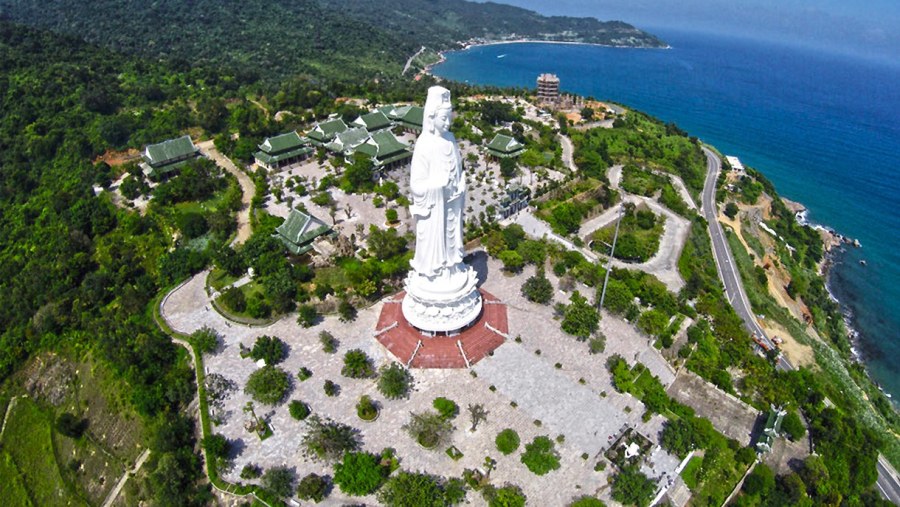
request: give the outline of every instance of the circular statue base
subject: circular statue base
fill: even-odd
[[[480,312],[472,323],[460,331],[437,335],[419,330],[405,318],[402,306],[409,297],[405,291],[395,295],[384,302],[374,336],[391,354],[408,367],[417,368],[467,368],[485,357],[502,344],[508,336],[507,306],[485,290],[477,290]]]
[[[410,324],[423,331],[433,333],[450,333],[464,329],[477,319],[482,309],[482,299],[477,287],[477,275],[471,267],[463,265],[464,268],[430,279],[412,272],[408,277],[406,283],[406,293],[402,303],[402,313]]]

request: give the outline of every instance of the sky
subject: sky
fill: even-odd
[[[652,32],[656,28],[723,33],[802,45],[884,59],[900,61],[900,0],[621,0],[492,0],[530,9],[548,15],[590,16],[603,20],[621,20]]]

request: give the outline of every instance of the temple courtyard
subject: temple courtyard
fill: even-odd
[[[484,281],[480,287],[506,305],[508,316],[508,335],[500,347],[467,369],[411,369],[415,383],[408,399],[388,400],[377,390],[375,379],[352,379],[341,376],[344,352],[361,348],[378,367],[397,360],[375,337],[378,319],[392,295],[359,312],[355,320],[346,324],[329,315],[311,328],[302,328],[291,314],[265,327],[252,327],[229,321],[214,310],[206,283],[207,272],[200,273],[170,293],[161,304],[161,313],[173,330],[188,334],[208,325],[225,337],[217,352],[203,356],[207,377],[218,378],[232,386],[218,407],[213,406],[213,432],[223,434],[232,445],[232,467],[223,477],[232,482],[246,482],[238,476],[247,463],[262,467],[287,466],[300,478],[311,472],[332,475],[332,464],[305,458],[299,446],[307,425],[290,417],[287,404],[291,400],[303,400],[315,414],[358,428],[364,449],[376,453],[387,447],[395,449],[402,468],[459,478],[465,469],[481,468],[488,455],[498,463],[490,478],[494,485],[518,484],[533,505],[563,505],[579,495],[590,494],[612,504],[608,482],[615,469],[602,455],[628,427],[649,439],[653,446],[643,455],[641,470],[664,490],[674,481],[681,461],[657,446],[664,419],[657,414],[644,421],[641,401],[615,391],[606,363],[611,354],[619,354],[630,363],[641,361],[668,388],[677,376],[648,338],[620,318],[604,314],[599,327],[607,338],[604,352],[589,355],[588,346],[561,331],[552,307],[529,302],[520,293],[521,284],[535,272],[533,266],[514,276],[501,271],[501,264],[481,253],[479,274]],[[241,358],[241,346],[248,347],[261,335],[277,336],[289,346],[288,356],[279,366],[292,375],[293,386],[285,399],[277,406],[254,405],[256,415],[267,420],[274,434],[263,441],[244,427],[250,416],[243,410],[251,398],[242,391],[250,374],[261,366],[249,358]],[[447,445],[427,451],[402,429],[412,413],[429,411],[435,397],[447,397],[461,407],[450,442],[463,456],[456,461],[445,452]],[[562,467],[543,476],[533,475],[519,459],[525,444],[541,434],[554,439]],[[506,457],[497,450],[494,439],[505,428],[513,428],[522,439],[520,449]],[[364,422],[356,416],[355,406],[361,395],[369,395],[382,409],[374,422]],[[466,407],[480,403],[488,412],[487,419],[470,432],[471,421]],[[376,504],[373,497],[347,497],[336,487],[326,503],[362,502]],[[339,342],[336,353],[324,353],[318,337],[321,331],[329,331]],[[340,385],[339,396],[328,397],[322,387],[326,379]],[[302,382],[295,375],[302,366],[312,371],[312,377]],[[467,499],[474,505],[485,504],[479,493],[469,491]],[[569,294],[557,291],[555,302],[568,302]],[[605,469],[594,471],[599,462],[606,462]],[[547,277],[558,287],[558,281],[550,272]],[[585,295],[592,289],[575,286]]]

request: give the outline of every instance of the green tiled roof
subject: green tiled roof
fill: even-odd
[[[363,115],[354,120],[353,124],[357,126],[366,128],[370,132],[372,132],[388,128],[392,126],[390,121],[386,115],[381,110],[376,110],[376,111]]]
[[[375,165],[382,165],[411,156],[412,153],[407,145],[398,140],[390,130],[383,130],[370,135],[366,141],[355,148],[355,151],[363,153],[372,158]]]
[[[423,107],[407,105],[395,108],[389,115],[390,118],[402,125],[409,128],[421,129],[423,124],[424,112]]]
[[[294,131],[288,133],[268,138],[264,142],[258,146],[260,150],[271,155],[275,155],[285,151],[292,151],[302,147],[305,144],[302,138]]]
[[[168,140],[158,144],[148,145],[142,155],[144,159],[150,166],[154,168],[195,156],[200,151],[192,142],[189,136],[186,135],[179,138]]]
[[[317,123],[311,131],[306,135],[311,139],[320,143],[324,143],[332,140],[338,134],[345,131],[349,128],[343,120],[340,117]]]
[[[298,255],[309,251],[312,247],[313,240],[320,236],[328,233],[332,229],[323,222],[312,216],[297,210],[293,209],[283,223],[277,227],[275,236],[280,239],[293,254]]]
[[[275,163],[295,157],[308,154],[314,151],[313,148],[305,146],[301,146],[296,149],[271,155],[262,151],[254,153],[254,157],[258,160],[266,164]]]
[[[488,145],[487,148],[492,154],[499,156],[504,156],[508,157],[517,155],[525,149],[524,145],[520,143],[512,137],[501,134],[497,134]]]
[[[391,113],[395,110],[395,106],[388,104],[390,105],[385,105],[378,108],[376,109],[381,112],[385,115],[389,117],[390,117]]]
[[[334,140],[326,144],[325,147],[331,151],[337,153],[343,153],[349,150],[352,150],[361,144],[364,143],[369,135],[365,128],[357,127],[342,132],[337,135]]]

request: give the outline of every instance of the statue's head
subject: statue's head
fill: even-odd
[[[439,86],[434,86],[429,88],[424,108],[423,131],[440,135],[449,131],[451,120],[452,122],[452,109],[449,90]]]

